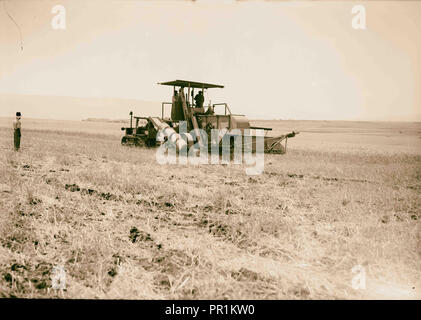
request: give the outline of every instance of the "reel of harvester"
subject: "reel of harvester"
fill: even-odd
[[[300,132],[296,132],[292,131],[294,132],[276,137],[265,137],[265,147],[264,152],[267,153],[278,154],[282,154],[286,153],[287,148],[287,144],[288,138],[296,137],[294,136]]]

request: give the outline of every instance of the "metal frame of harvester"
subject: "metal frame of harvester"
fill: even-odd
[[[199,107],[194,104],[194,89],[202,90],[203,94],[210,88],[224,88],[224,86],[213,84],[182,80],[176,80],[174,81],[158,83],[159,84],[173,87],[173,92],[178,92],[177,99],[172,102],[162,102],[162,113],[161,118],[157,117],[144,117],[134,116],[130,111],[130,127],[121,129],[126,131],[121,141],[122,145],[130,145],[146,147],[155,147],[161,143],[157,140],[157,133],[161,130],[167,128],[173,128],[177,133],[179,121],[186,121],[188,131],[192,130],[196,133],[196,137],[200,137],[199,129],[204,129],[207,133],[210,140],[210,129],[227,129],[227,135],[231,129],[239,129],[243,136],[249,134],[250,130],[264,130],[264,152],[282,154],[286,152],[287,142],[288,138],[294,137],[299,132],[294,132],[274,137],[267,136],[267,134],[272,128],[259,127],[251,126],[249,120],[243,115],[232,113],[227,103],[216,103],[211,105]],[[164,118],[165,106],[171,105],[171,117]],[[217,114],[214,112],[215,108],[224,106],[224,114]],[[251,141],[255,142],[255,135]],[[133,126],[133,118],[135,121],[135,126]],[[186,94],[183,89],[187,89]]]

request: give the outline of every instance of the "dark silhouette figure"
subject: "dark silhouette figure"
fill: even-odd
[[[16,120],[13,121],[14,137],[14,147],[15,151],[18,151],[20,149],[21,131],[21,124],[20,120],[21,118],[21,114],[22,113],[18,112],[16,114]]]
[[[202,90],[195,96],[194,101],[195,99],[196,108],[200,108],[201,109],[203,108],[204,98]]]

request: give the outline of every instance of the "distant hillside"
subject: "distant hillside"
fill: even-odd
[[[95,118],[87,118],[89,119],[84,119],[81,121],[94,122],[99,122],[116,123],[127,123],[128,119],[113,119]]]
[[[0,116],[7,117],[14,116],[16,111],[20,111],[24,117],[33,118],[74,120],[93,119],[102,119],[108,121],[107,119],[125,119],[129,117],[129,112],[132,111],[135,115],[156,116],[161,116],[161,103],[127,99],[107,98],[84,98],[51,96],[23,95],[12,94],[0,94]]]

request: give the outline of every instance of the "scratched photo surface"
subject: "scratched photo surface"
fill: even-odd
[[[0,11],[0,297],[92,299],[421,299],[421,1],[111,1],[21,1],[1,0]],[[194,308],[184,311],[173,305],[167,312],[197,314]]]

